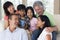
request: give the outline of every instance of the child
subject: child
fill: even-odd
[[[30,27],[29,29],[32,33],[32,31],[36,30],[37,18],[35,18],[34,11],[32,7],[30,6],[26,8],[27,18],[28,16],[30,23]]]
[[[20,18],[19,20],[20,28],[22,28],[26,29],[26,14],[25,16],[26,12],[26,8],[25,5],[21,4],[17,6],[18,13]]]

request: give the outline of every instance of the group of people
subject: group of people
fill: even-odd
[[[40,1],[38,1],[34,2],[33,7],[31,6],[26,7],[24,4],[20,4],[17,6],[17,10],[14,9],[14,6],[12,2],[8,1],[4,3],[3,8],[5,13],[4,22],[5,22],[4,27],[4,31],[0,33],[0,40],[56,40],[56,35],[57,27],[54,22],[53,18],[49,13],[45,12],[45,8],[42,2]],[[35,13],[36,10],[36,15]],[[35,11],[34,12],[34,10],[35,10]]]

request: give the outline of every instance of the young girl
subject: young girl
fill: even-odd
[[[15,10],[14,9],[13,3],[12,3],[9,1],[8,1],[4,3],[3,7],[5,14],[4,20],[5,22],[5,26],[4,24],[5,30],[7,28],[9,24],[8,23],[8,17],[9,15],[14,13]]]
[[[30,6],[26,8],[27,18],[28,16],[30,23],[29,22],[30,25],[29,31],[30,29],[30,31],[34,31],[36,29],[37,19],[36,17],[35,19],[34,11],[32,7]]]

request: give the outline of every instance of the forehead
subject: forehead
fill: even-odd
[[[7,8],[13,7],[15,6],[11,5]]]
[[[40,9],[44,7],[36,5],[34,8],[35,9]]]
[[[25,12],[25,10],[18,10],[21,12]]]
[[[28,11],[33,11],[30,9],[28,9]]]

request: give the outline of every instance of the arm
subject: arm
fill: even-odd
[[[46,40],[52,40],[51,37],[51,35],[47,34],[46,36]]]
[[[5,30],[8,26],[8,20],[5,20],[4,24],[4,28]]]
[[[4,27],[5,30],[8,26],[8,16],[5,16],[4,19],[4,25],[5,29]]]
[[[53,27],[54,32],[55,31],[58,31],[58,29],[56,25],[55,27]]]
[[[50,32],[57,31],[58,31],[58,30],[57,26],[53,26],[55,27],[46,27],[46,31]]]

